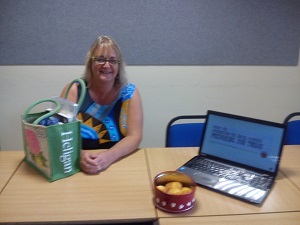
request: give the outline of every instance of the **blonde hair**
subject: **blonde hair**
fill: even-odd
[[[87,86],[89,87],[91,83],[92,74],[91,67],[92,61],[91,57],[93,57],[98,48],[101,47],[103,48],[103,51],[105,51],[110,47],[115,51],[117,58],[120,62],[118,68],[118,72],[115,81],[115,86],[119,87],[124,85],[127,81],[126,75],[125,72],[125,63],[122,56],[121,51],[118,45],[111,37],[107,36],[99,36],[94,42],[91,46],[88,52],[86,57],[85,70],[83,77],[86,81],[87,82]]]

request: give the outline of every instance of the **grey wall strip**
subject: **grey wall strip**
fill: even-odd
[[[93,40],[100,35],[110,35],[116,39],[122,50],[127,64],[132,65],[297,65],[299,56],[300,34],[300,0],[172,0],[70,0],[0,0],[0,65],[82,65],[85,61],[85,56]]]

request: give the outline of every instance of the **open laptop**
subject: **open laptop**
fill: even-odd
[[[254,204],[261,204],[269,192],[273,184],[277,174],[283,145],[283,141],[285,130],[285,125],[277,123],[266,121],[240,116],[219,112],[208,110],[202,139],[199,150],[199,154],[177,169],[177,170],[189,175],[194,179],[196,183],[210,189],[239,199]]]

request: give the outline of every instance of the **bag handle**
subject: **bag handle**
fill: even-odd
[[[59,112],[62,106],[61,105],[57,100],[49,98],[45,98],[47,99],[42,99],[31,104],[25,112],[24,111],[23,118],[26,118],[32,108],[41,103],[47,102],[51,102],[55,104],[56,106],[56,108],[55,109],[50,111],[44,115],[35,120],[32,124],[36,125],[42,120],[55,114]],[[80,108],[84,100],[86,92],[86,87],[85,82],[81,79],[76,79],[72,81],[68,87],[66,92],[64,98],[68,98],[67,97],[72,86],[76,82],[80,84],[81,88],[81,93],[77,105],[78,103],[78,109]]]
[[[44,115],[36,119],[32,124],[36,125],[42,120],[59,112],[61,108],[61,104],[56,100],[55,99],[45,98],[47,99],[42,99],[31,104],[28,108],[24,113],[23,118],[26,118],[29,113],[33,107],[34,108],[37,105],[41,103],[47,102],[51,102],[55,104],[56,106],[56,108],[55,109],[50,111]]]
[[[68,87],[65,94],[64,98],[66,99],[73,84],[77,82],[78,83],[80,84],[81,88],[81,94],[78,96],[80,96],[77,105],[78,103],[78,109],[80,108],[84,100],[86,92],[86,87],[85,82],[81,79],[76,79],[72,81]]]

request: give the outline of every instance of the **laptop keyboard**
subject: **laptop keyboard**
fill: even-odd
[[[243,185],[246,185],[254,187],[258,189],[264,190],[268,189],[271,182],[272,182],[272,178],[268,175],[263,174],[258,174],[244,169],[231,167],[211,160],[203,158],[197,158],[197,160],[190,161],[186,166],[193,168],[199,171],[207,173],[212,175],[217,176],[223,180],[230,181],[234,181],[239,183]]]

